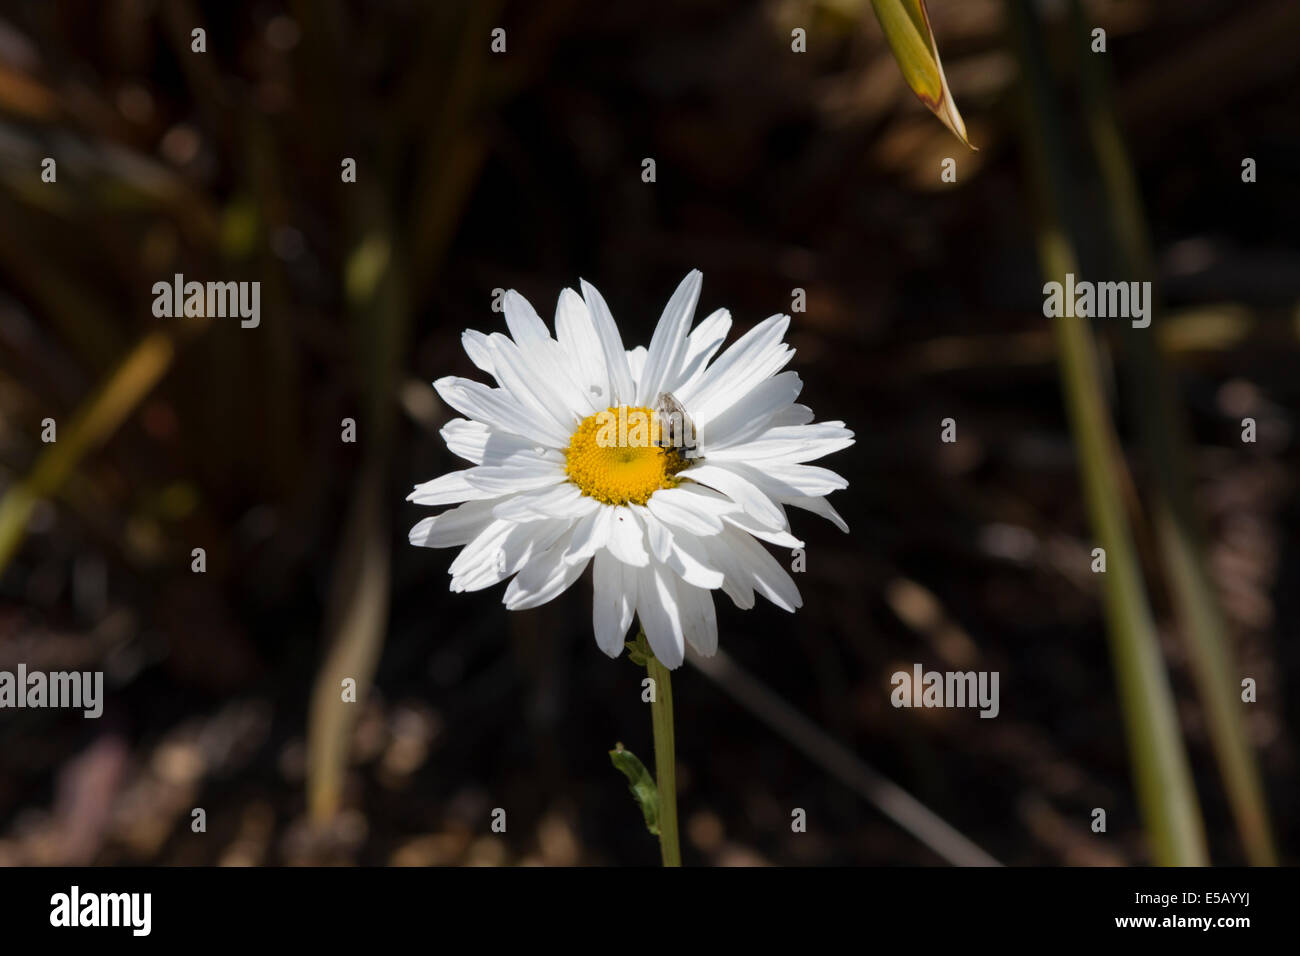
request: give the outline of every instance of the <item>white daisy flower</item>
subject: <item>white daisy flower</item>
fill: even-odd
[[[510,334],[464,331],[462,342],[474,365],[496,379],[496,389],[470,379],[446,376],[433,384],[444,401],[466,417],[450,420],[440,432],[450,450],[474,465],[417,486],[407,500],[426,505],[458,505],[414,525],[409,541],[423,547],[464,547],[450,565],[452,591],[480,590],[511,577],[503,601],[511,611],[542,605],[563,592],[594,564],[594,634],[601,651],[618,657],[635,614],[658,661],[672,669],[682,664],[686,642],[706,656],[718,648],[712,590],[722,589],[740,609],[753,607],[755,592],[789,612],[802,604],[791,577],[760,541],[788,551],[804,545],[791,534],[785,505],[813,512],[848,530],[825,495],[848,484],[837,473],[806,463],[852,444],[854,434],[838,421],[813,424],[813,411],[795,402],[803,385],[795,371],[781,371],[795,352],[782,341],[791,317],[774,314],[718,355],[732,323],[727,309],[718,310],[690,329],[703,275],[692,270],[669,300],[648,346],[627,350],[606,302],[595,288],[583,280],[581,296],[567,288],[558,297],[554,337],[528,302],[513,290],[504,295],[504,313]]]

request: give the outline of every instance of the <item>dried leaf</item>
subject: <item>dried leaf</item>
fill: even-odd
[[[966,146],[976,149],[968,140],[964,122],[951,96],[925,6],[924,0],[872,0],[872,5],[890,47],[908,84],[918,96]]]

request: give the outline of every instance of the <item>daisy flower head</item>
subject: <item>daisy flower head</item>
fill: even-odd
[[[790,531],[787,506],[813,512],[849,530],[825,496],[848,485],[836,472],[806,463],[853,444],[853,434],[839,421],[814,423],[812,410],[796,402],[803,384],[794,371],[782,371],[795,352],[783,342],[791,317],[771,315],[722,351],[732,320],[723,308],[691,327],[703,275],[692,270],[669,299],[648,346],[627,350],[606,302],[589,282],[559,294],[554,336],[526,299],[512,289],[502,302],[509,334],[465,330],[461,340],[473,364],[496,380],[496,387],[451,375],[433,383],[441,398],[465,417],[451,419],[440,432],[450,451],[473,465],[417,486],[407,500],[424,505],[456,506],[415,524],[408,537],[415,546],[463,548],[449,567],[453,592],[484,589],[509,578],[503,601],[511,611],[538,606],[566,591],[592,564],[594,584],[593,626],[598,647],[613,658],[620,653],[635,614],[657,659],[670,669],[681,665],[686,643],[705,656],[718,649],[713,590],[722,590],[740,609],[753,607],[756,593],[791,613],[802,603],[795,582],[762,542],[790,551],[804,545]]]

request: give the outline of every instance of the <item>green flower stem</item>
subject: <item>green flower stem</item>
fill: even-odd
[[[659,794],[659,835],[663,865],[667,867],[681,867],[681,858],[677,818],[675,771],[675,750],[671,679],[670,671],[655,658],[642,632],[638,638],[638,644],[643,648],[648,675],[654,682],[654,693],[651,705],[656,775]]]

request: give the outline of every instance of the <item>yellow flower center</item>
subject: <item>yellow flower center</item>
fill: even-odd
[[[678,482],[674,476],[689,464],[676,448],[658,447],[659,425],[654,412],[646,407],[615,406],[594,414],[583,420],[573,435],[566,451],[566,475],[583,493],[609,505],[633,503],[644,505],[655,491],[676,486]]]

